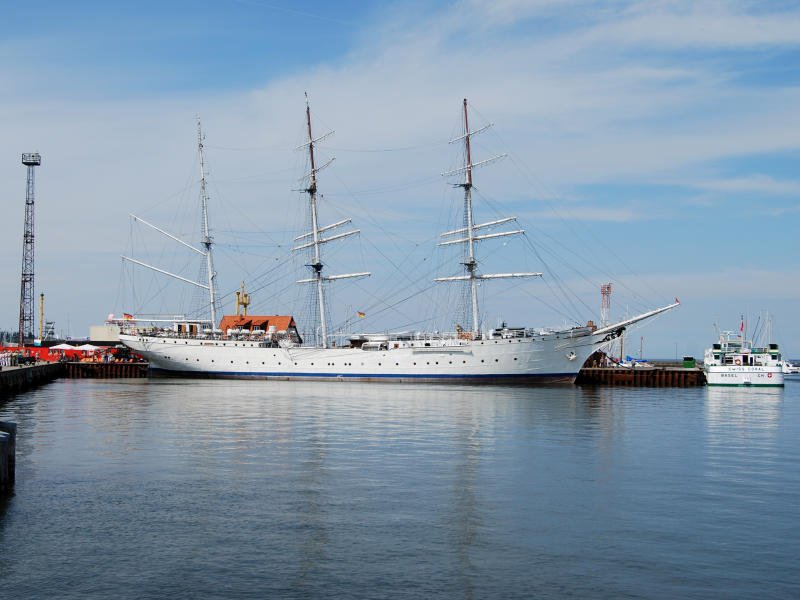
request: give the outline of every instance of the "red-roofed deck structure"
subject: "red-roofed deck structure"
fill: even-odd
[[[293,316],[289,315],[270,315],[266,316],[254,315],[224,315],[219,326],[220,330],[225,334],[230,330],[245,330],[251,332],[255,330],[260,330],[263,332],[268,332],[271,326],[275,327],[275,331],[279,333],[284,332],[291,338],[301,342]]]

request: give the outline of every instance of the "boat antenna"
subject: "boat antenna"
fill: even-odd
[[[214,272],[212,246],[213,248],[213,238],[210,233],[208,217],[208,202],[209,198],[207,193],[205,173],[204,148],[204,136],[202,132],[200,117],[197,117],[198,148],[200,168],[200,197],[202,213],[202,245],[205,251],[208,287],[210,306],[210,315],[212,329],[217,327],[216,312],[217,314],[216,279],[216,272]]]

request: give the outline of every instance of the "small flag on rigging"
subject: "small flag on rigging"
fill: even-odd
[[[359,318],[363,318],[366,317],[366,313],[365,312],[357,311],[356,314]]]

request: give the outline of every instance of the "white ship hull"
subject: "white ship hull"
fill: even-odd
[[[444,382],[539,383],[572,383],[584,362],[603,342],[600,336],[584,333],[574,336],[567,332],[536,337],[476,340],[448,340],[426,346],[424,341],[410,342],[382,350],[367,350],[356,348],[271,347],[258,342],[132,335],[120,335],[121,341],[149,361],[151,370],[155,373],[200,377],[251,378],[294,380],[338,380]]]
[[[784,386],[784,376],[780,366],[718,365],[707,365],[705,371],[708,386]]]

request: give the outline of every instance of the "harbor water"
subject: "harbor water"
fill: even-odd
[[[785,389],[557,387],[545,388],[156,379],[61,380],[0,403],[0,419],[18,423],[16,494],[0,502],[0,596],[4,598],[616,598],[798,598],[800,587],[800,380],[788,379]]]

